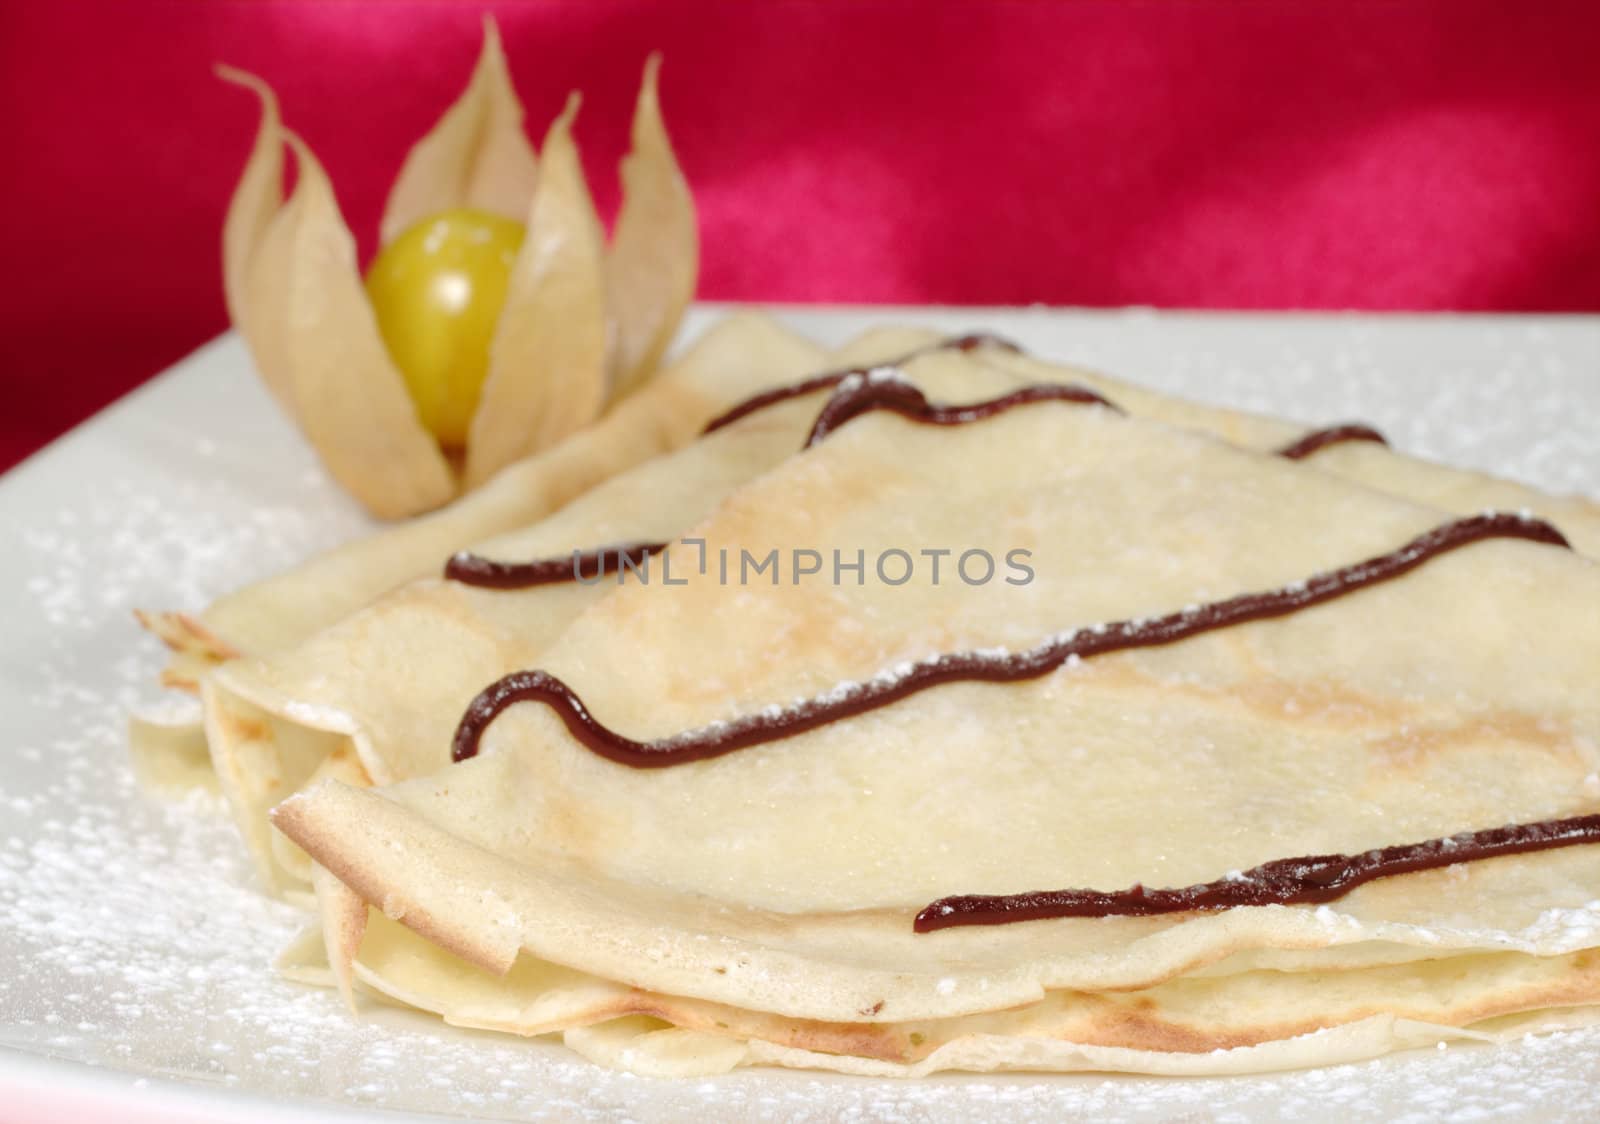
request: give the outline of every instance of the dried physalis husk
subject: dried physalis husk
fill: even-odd
[[[602,229],[594,209],[571,128],[581,100],[575,93],[550,129],[540,155],[540,177],[527,218],[527,234],[512,268],[507,295],[490,349],[490,366],[468,438],[465,483],[471,489],[506,464],[549,446],[597,418],[605,401],[606,335]]]
[[[698,234],[693,199],[672,148],[661,113],[658,94],[659,53],[647,60],[632,126],[631,151],[621,164],[623,199],[606,264],[606,296],[612,335],[609,367],[611,398],[621,397],[637,387],[658,366],[695,291],[698,269]]]
[[[235,321],[268,385],[283,399],[331,474],[377,516],[391,518],[413,515],[444,503],[458,490],[452,471],[430,434],[422,427],[408,393],[385,348],[360,278],[354,240],[339,212],[328,178],[309,148],[279,123],[269,91],[258,81],[227,71],[222,76],[253,88],[263,100],[262,131],[254,155],[281,171],[281,147],[293,148],[298,168],[297,184],[287,201],[281,201],[281,183],[268,183],[253,159],[247,168],[226,224],[224,273],[231,281]],[[280,204],[264,225],[258,219],[275,202]]]
[[[468,436],[461,479],[423,424],[383,340],[357,270],[354,239],[339,213],[330,183],[310,149],[282,126],[272,90],[255,77],[225,68],[219,74],[256,92],[262,103],[261,129],[229,210],[224,232],[224,269],[229,311],[272,392],[293,416],[334,477],[375,515],[395,519],[435,508],[515,460],[541,451],[597,418],[610,398],[636,387],[658,364],[693,293],[698,255],[693,206],[661,120],[656,90],[657,58],[648,62],[634,121],[632,150],[623,167],[625,201],[609,257],[571,132],[577,97],[551,128],[538,161],[522,131],[522,115],[492,19],[474,75],[462,95],[411,152],[389,196],[381,228],[384,242],[440,212],[472,207],[526,222],[527,230],[489,346],[489,366]],[[300,177],[288,201],[283,200],[284,147],[294,149]]]
[[[499,34],[493,19],[485,19],[483,47],[468,87],[428,133],[412,147],[388,196],[380,228],[380,240],[385,245],[418,222],[453,208],[474,208],[519,221],[526,217],[537,179],[536,157],[523,129],[523,109],[513,89]]]

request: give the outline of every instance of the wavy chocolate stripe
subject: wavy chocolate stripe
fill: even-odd
[[[983,345],[1019,350],[1014,344],[994,336],[973,333],[934,344],[874,368],[858,368],[826,373],[754,396],[709,423],[702,436],[773,405],[857,380],[858,386],[834,395],[824,406],[802,448],[809,448],[847,421],[873,410],[888,410],[922,424],[959,425],[989,417],[1019,405],[1048,401],[1099,405],[1121,413],[1119,406],[1090,389],[1068,384],[1034,384],[989,401],[960,406],[934,406],[908,381],[877,376],[919,355],[940,350],[970,350]],[[595,568],[596,577],[616,572],[624,562],[619,550],[626,551],[630,566],[666,548],[667,543],[635,542],[575,552],[570,556],[515,562],[494,561],[471,552],[461,551],[446,561],[445,578],[476,587],[511,590],[582,579],[583,567]],[[1344,424],[1312,431],[1276,451],[1276,455],[1295,460],[1305,459],[1330,445],[1363,440],[1387,445],[1382,433],[1361,424]]]
[[[987,346],[1018,353],[1022,351],[1015,343],[992,333],[976,332],[950,338],[906,353],[896,358],[870,365],[825,372],[794,383],[759,393],[735,405],[708,423],[702,431],[702,436],[732,424],[750,415],[781,403],[834,387],[852,376],[865,376],[875,369],[899,367],[920,356],[945,350],[970,351]]]
[[[1381,432],[1365,424],[1347,423],[1311,431],[1294,441],[1276,450],[1276,455],[1291,460],[1305,459],[1332,445],[1354,442],[1371,442],[1387,447],[1388,441]]]
[[[1325,903],[1339,898],[1365,883],[1387,877],[1495,857],[1600,842],[1600,814],[1518,824],[1352,854],[1332,854],[1276,859],[1227,878],[1177,889],[1151,889],[1138,885],[1116,892],[1075,889],[999,895],[966,895],[941,898],[921,910],[914,921],[915,932],[927,932],[959,926],[983,926],[1068,917],[1143,916],[1255,906]]]
[[[627,542],[597,547],[560,557],[518,562],[494,561],[469,552],[459,552],[448,559],[444,572],[446,579],[478,587],[507,590],[573,582],[591,583],[622,568],[624,564],[637,568],[647,558],[666,549],[669,542]]]
[[[887,410],[920,424],[950,426],[975,422],[1024,405],[1047,401],[1100,405],[1116,409],[1094,392],[1079,387],[1048,384],[1028,387],[988,401],[955,407],[932,405],[916,387],[902,379],[874,377],[874,373],[850,373],[820,414],[802,448],[809,448],[849,420],[875,410]],[[635,567],[645,558],[666,549],[668,542],[634,542],[579,551],[568,556],[517,562],[494,561],[470,552],[459,552],[448,560],[443,574],[447,579],[478,587],[506,590],[572,581],[594,580],[620,569],[625,561]]]
[[[900,378],[878,378],[858,375],[859,382],[842,384],[820,412],[802,448],[809,448],[852,419],[879,410],[891,412],[918,424],[938,426],[964,425],[993,417],[1018,407],[1048,401],[1057,401],[1077,405],[1099,405],[1121,413],[1119,409],[1095,392],[1078,386],[1049,384],[1031,385],[991,400],[960,406],[933,405],[916,386]]]
[[[594,719],[578,696],[562,680],[539,669],[512,673],[486,688],[468,707],[453,737],[452,761],[462,761],[477,755],[486,728],[510,706],[528,701],[553,708],[577,742],[606,759],[635,768],[661,768],[702,760],[794,736],[884,706],[933,687],[959,681],[1010,682],[1040,678],[1073,659],[1088,659],[1112,652],[1170,644],[1200,634],[1263,619],[1283,617],[1399,577],[1444,554],[1485,539],[1514,538],[1567,547],[1566,539],[1547,522],[1518,515],[1491,513],[1454,520],[1417,537],[1396,550],[1272,591],[1245,594],[1156,617],[1102,624],[1055,637],[1023,652],[998,654],[975,651],[948,653],[914,665],[907,671],[837,688],[832,693],[786,708],[739,717],[731,721],[653,741],[634,741]]]

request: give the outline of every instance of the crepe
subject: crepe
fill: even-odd
[[[440,556],[536,520],[614,472],[693,440],[714,416],[755,395],[815,373],[826,366],[823,350],[758,313],[745,313],[720,321],[636,403],[623,403],[596,427],[545,456],[530,458],[500,476],[491,492],[383,532],[224,597],[199,614],[151,614],[148,621],[178,655],[167,677],[171,684],[189,689],[207,668],[242,653],[265,654],[290,648],[403,582],[432,573]],[[1482,474],[1419,460],[1370,442],[1344,442],[1317,451],[1306,464],[1451,512],[1525,508],[1554,520],[1583,553],[1600,556],[1600,505],[1585,497],[1559,497]],[[1000,347],[987,347],[975,355],[983,364],[1008,372],[1018,385],[1036,382],[1071,383],[1093,388],[1130,413],[1215,434],[1247,449],[1282,449],[1308,433],[1302,424],[1168,397],[1077,365],[1050,362]],[[892,327],[873,330],[854,343],[836,363],[885,361],[924,350],[946,338],[932,331]],[[818,403],[825,388],[807,396]]]
[[[160,678],[164,686],[193,693],[208,672],[229,660],[286,651],[361,608],[389,589],[438,572],[442,560],[458,549],[538,520],[611,475],[694,439],[706,421],[756,387],[786,382],[822,364],[825,352],[761,315],[749,314],[726,317],[643,389],[623,400],[599,422],[548,451],[512,465],[485,486],[441,510],[373,534],[222,597],[200,612],[135,613],[141,623],[173,652]],[[139,772],[161,790],[186,781],[211,784],[205,770],[195,768],[196,748],[205,748],[199,718],[151,722],[136,717],[128,731]]]
[[[500,476],[493,490],[348,546],[220,599],[201,613],[145,614],[143,620],[176,654],[164,677],[170,686],[192,690],[205,670],[240,654],[265,654],[288,649],[404,581],[431,573],[441,555],[536,520],[615,471],[692,440],[719,411],[822,367],[822,350],[755,313],[721,321],[683,360],[661,376],[662,388],[616,410],[592,431],[577,436],[549,454],[528,459]],[[1555,521],[1584,553],[1600,555],[1600,505],[1584,497],[1558,497],[1493,477],[1410,458],[1371,442],[1346,442],[1320,450],[1307,463],[1403,497],[1461,513],[1493,507],[1534,511]],[[1300,424],[1166,397],[1088,369],[989,347],[979,358],[1012,375],[1017,382],[1073,383],[1094,388],[1129,412],[1215,434],[1246,448],[1281,449],[1308,433]],[[849,353],[877,360],[911,354],[944,338],[924,330],[888,328],[864,336]]]
[[[310,881],[309,861],[268,833],[266,811],[326,769],[339,769],[347,779],[389,783],[430,772],[447,763],[453,722],[482,684],[533,661],[577,613],[605,593],[610,583],[559,583],[512,591],[480,588],[432,577],[404,586],[287,652],[231,662],[205,681],[206,735],[221,784],[266,883],[279,892],[303,891]],[[671,539],[705,516],[725,495],[786,459],[802,446],[818,412],[814,400],[794,398],[604,482],[542,521],[475,547],[485,557],[500,560],[562,558],[593,544]],[[1009,389],[1015,380],[934,349],[907,362],[904,369],[932,391],[976,393]],[[829,357],[844,367],[886,357],[883,347],[899,345],[873,332]],[[437,574],[446,556],[442,551],[431,560]]]
[[[349,778],[389,783],[425,773],[445,763],[450,725],[480,685],[535,660],[539,652],[598,591],[589,587],[542,588],[513,593],[468,590],[450,583],[426,581],[359,613],[300,647],[230,668],[207,694],[211,746],[237,818],[267,883],[282,892],[304,891],[309,879],[309,860],[266,831],[265,810],[311,779],[331,754]],[[723,430],[691,445],[681,456],[645,465],[614,486],[598,488],[560,517],[480,548],[491,559],[557,557],[594,544],[638,539],[669,539],[729,491],[798,449],[825,389],[756,412],[732,428],[748,435],[729,445]],[[993,343],[966,350],[940,348],[945,336],[913,330],[882,329],[869,333],[831,360],[838,367],[903,357],[902,374],[942,397],[963,402],[1027,385],[1026,376],[1048,375],[1052,384],[1075,380],[1159,415],[1224,431],[1235,441],[1277,450],[1305,431],[1289,422],[1212,410],[1138,391],[1089,372],[1029,360]],[[1581,501],[1558,501],[1509,484],[1402,457],[1365,441],[1356,469],[1388,464],[1387,481],[1398,494],[1454,498],[1460,510],[1477,510],[1486,501],[1507,497],[1562,511],[1564,527],[1587,526]],[[454,654],[445,667],[423,654],[442,650]],[[1318,466],[1337,449],[1317,453]]]
[[[1378,967],[1374,970],[1290,974],[1273,970],[1190,976],[1146,989],[1105,993],[1054,992],[1040,1002],[987,1015],[912,1022],[834,1023],[789,1019],[718,1004],[655,994],[524,956],[502,977],[437,950],[356,898],[363,943],[350,983],[365,996],[443,1014],[452,1026],[529,1035],[559,1032],[567,1045],[600,1064],[653,1076],[710,1075],[741,1066],[771,1064],[889,1077],[919,1077],[946,1070],[1115,1070],[1177,1075],[1244,1073],[1362,1060],[1398,1049],[1455,1041],[1495,1042],[1537,1031],[1593,1025],[1598,1017],[1592,1008],[1553,1008],[1469,1021],[1476,994],[1459,994],[1453,985],[1467,969],[1492,986],[1568,988],[1567,973],[1595,971],[1593,955],[1535,958],[1498,954]],[[326,961],[321,928],[312,925],[286,952],[278,967],[292,980],[329,988],[340,983]],[[1338,1010],[1348,1021],[1309,1030],[1308,1010]],[[1260,1023],[1272,1019],[1297,1034],[1257,1041]],[[1215,1041],[1237,1041],[1202,1053],[1195,1045]],[[1375,1002],[1395,1009],[1373,1015]]]
[[[1021,383],[1070,383],[1092,389],[1131,414],[1209,433],[1241,447],[1262,451],[1290,450],[1313,439],[1300,459],[1320,470],[1440,510],[1466,514],[1489,509],[1531,511],[1555,523],[1581,553],[1600,558],[1600,504],[1588,497],[1552,495],[1516,482],[1411,456],[1380,441],[1381,434],[1359,423],[1342,422],[1310,429],[1300,422],[1184,400],[1077,364],[1044,359],[1021,350],[991,347],[974,356],[984,364],[1005,371]],[[883,350],[910,352],[941,340],[939,333],[918,329],[887,328],[876,338]],[[1334,438],[1324,445],[1315,443],[1316,435],[1325,433]],[[1366,431],[1351,440],[1350,431]]]
[[[657,1072],[701,1072],[760,1062],[896,1074],[936,1068],[1105,1068],[1168,1072],[1233,1072],[1361,1056],[1465,1033],[1485,1036],[1590,1017],[1599,998],[1600,868],[1592,846],[1567,847],[1379,878],[1323,905],[1279,905],[914,931],[917,913],[943,895],[1208,883],[1282,856],[1347,853],[1600,810],[1600,571],[1532,523],[1492,522],[1506,534],[1446,550],[1381,583],[1296,611],[1153,646],[1070,661],[1041,677],[1005,683],[950,682],[783,739],[668,768],[630,768],[590,750],[574,722],[541,705],[512,706],[489,725],[477,757],[376,791],[325,781],[278,808],[273,821],[332,875],[319,878],[333,979],[350,977],[467,1025],[565,1036],[592,1057]],[[1448,516],[1290,461],[1093,405],[1051,399],[964,424],[922,425],[880,410],[842,419],[824,439],[736,490],[687,536],[759,558],[811,546],[882,559],[890,551],[1028,550],[1029,582],[868,581],[724,583],[696,571],[682,541],[665,551],[686,587],[621,584],[580,612],[542,651],[536,666],[571,689],[597,721],[633,739],[665,738],[758,714],[777,722],[797,700],[848,700],[954,651],[1000,660],[1056,638],[1121,635],[1115,622],[1186,615],[1258,590],[1291,600],[1323,587],[1317,575],[1385,555],[1450,522]],[[397,955],[381,924],[364,940],[365,902],[406,927]]]
[[[440,511],[380,531],[218,599],[198,614],[176,612],[139,614],[141,619],[174,653],[162,677],[166,686],[193,691],[207,670],[241,655],[263,655],[293,647],[399,584],[438,572],[440,560],[461,547],[536,521],[610,475],[693,439],[707,420],[752,385],[787,381],[821,364],[823,351],[758,314],[725,318],[640,393],[624,401],[594,427],[507,469],[488,485]]]

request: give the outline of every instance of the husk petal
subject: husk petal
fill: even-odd
[[[266,382],[296,420],[332,475],[372,513],[383,518],[405,517],[439,506],[458,490],[449,465],[420,422],[400,376],[387,354],[359,276],[354,240],[339,213],[328,178],[310,149],[280,124],[271,90],[260,80],[233,70],[222,77],[256,91],[263,108],[261,132],[232,204],[223,246],[233,318]],[[300,175],[287,202],[281,201],[282,146],[294,148]]]
[[[261,121],[250,155],[228,207],[223,230],[223,268],[225,301],[232,323],[244,334],[249,310],[244,294],[247,272],[269,224],[282,204],[284,168],[281,116],[275,94],[267,84],[255,75],[220,64],[214,72],[224,81],[252,91],[260,101]],[[294,412],[291,394],[282,377],[282,364],[273,364],[271,372],[262,367],[269,389],[285,408]]]
[[[296,153],[300,181],[266,237],[289,246],[287,272],[276,276],[264,269],[252,270],[252,292],[269,286],[285,294],[288,315],[275,322],[283,334],[301,426],[334,478],[380,518],[403,518],[437,507],[457,493],[456,481],[437,444],[418,419],[414,405],[384,345],[358,270],[355,242],[338,211],[330,183],[318,160],[296,136],[286,132],[284,137]]]
[[[596,419],[604,403],[606,388],[606,340],[603,233],[592,202],[571,127],[581,100],[575,93],[548,132],[541,154],[541,174],[527,218],[527,236],[514,264],[505,303],[490,350],[490,367],[469,434],[465,474],[466,487],[476,487],[505,465],[546,448]]]
[[[523,130],[523,109],[514,91],[496,25],[492,17],[485,19],[483,47],[469,84],[431,130],[412,147],[389,194],[379,232],[383,245],[419,221],[450,209],[471,207],[520,221],[526,214],[537,182],[536,156]]]
[[[693,199],[670,142],[661,113],[658,94],[659,53],[647,59],[632,126],[631,150],[620,165],[624,197],[606,263],[607,308],[613,340],[609,366],[612,398],[631,392],[658,367],[695,292],[698,269],[698,232]]]

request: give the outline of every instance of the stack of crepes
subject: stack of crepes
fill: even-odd
[[[1594,1021],[1600,1009],[1600,690],[1600,507],[1406,457],[1357,427],[1325,430],[1200,406],[1022,354],[996,340],[881,329],[830,356],[755,315],[728,319],[603,420],[449,507],[161,626],[180,651],[169,679],[199,687],[210,762],[268,886],[316,903],[319,919],[282,959],[289,975],[434,1012],[453,1025],[561,1037],[586,1057],[639,1072],[685,1076],[769,1063],[882,1075],[1009,1069],[1218,1074],[1323,1064],[1454,1039],[1489,1039]],[[147,767],[178,768],[199,739],[143,732]],[[821,555],[821,573],[796,575],[797,549]]]

